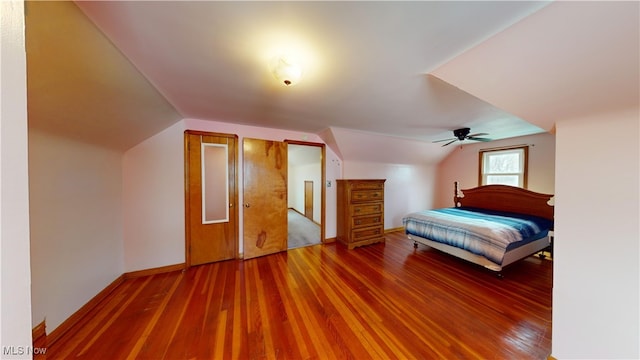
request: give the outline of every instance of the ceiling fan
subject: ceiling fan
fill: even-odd
[[[470,128],[462,128],[453,130],[454,138],[445,139],[433,141],[433,143],[448,141],[448,142],[441,146],[446,146],[456,141],[472,140],[477,141],[487,142],[493,140],[488,138],[478,137],[479,136],[490,135],[487,133],[482,133],[470,134]]]

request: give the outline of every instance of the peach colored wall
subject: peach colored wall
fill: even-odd
[[[638,142],[640,112],[638,108],[627,111],[605,113],[587,118],[559,121],[556,125],[556,191],[554,273],[552,355],[559,359],[636,359],[640,357],[640,287],[640,230],[638,225],[640,201],[640,154]]]
[[[29,173],[31,232],[31,260],[32,310],[34,326],[46,319],[47,332],[49,333],[124,272],[123,258],[122,195],[122,153],[29,129]]]
[[[410,212],[432,207],[435,182],[435,166],[429,166],[362,162],[344,161],[344,179],[385,179],[385,229],[402,227],[402,217]]]
[[[454,147],[451,153],[438,164],[438,174],[436,184],[435,207],[453,207],[454,182],[459,180],[461,188],[470,188],[478,185],[479,149],[524,144],[530,144],[529,154],[528,189],[538,192],[554,194],[555,148],[555,136],[548,133],[539,134],[489,142],[490,143],[474,143],[461,146],[449,145]]]
[[[239,135],[239,152],[242,148],[242,141],[245,137],[281,141],[287,139],[323,143],[320,138],[312,134],[194,119],[186,119],[139,144],[125,153],[123,163],[125,271],[134,271],[185,262],[184,191],[184,164],[183,133],[185,129],[235,134]],[[325,229],[327,238],[335,237],[335,187],[327,188]],[[326,148],[326,172],[327,180],[335,181],[340,175],[340,161],[329,147]],[[238,182],[242,184],[242,157],[240,152]],[[242,252],[242,213],[240,213],[240,248]],[[242,185],[239,189],[239,201],[242,205]]]

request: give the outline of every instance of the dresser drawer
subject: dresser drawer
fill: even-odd
[[[357,242],[364,239],[382,237],[383,235],[383,227],[381,224],[380,226],[370,227],[367,228],[353,229],[351,233],[351,237],[353,242]]]
[[[383,225],[382,213],[377,215],[363,216],[356,217],[352,217],[352,227],[355,228],[368,227],[372,226]]]
[[[353,190],[358,190],[363,189],[361,190],[372,189],[384,189],[384,181],[349,181],[348,184],[348,188],[352,189]]]
[[[370,201],[378,201],[384,199],[384,190],[353,190],[351,196],[351,202],[354,203]]]
[[[378,214],[383,213],[383,202],[378,202],[376,203],[366,203],[354,205],[351,205],[351,215],[356,216],[374,214]]]

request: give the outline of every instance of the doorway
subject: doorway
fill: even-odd
[[[320,244],[324,242],[324,194],[325,174],[324,163],[325,151],[324,144],[286,140],[288,147],[288,249]]]

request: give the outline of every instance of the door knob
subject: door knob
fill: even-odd
[[[245,203],[244,205],[247,209],[248,207],[249,209],[250,205],[249,203]]]

